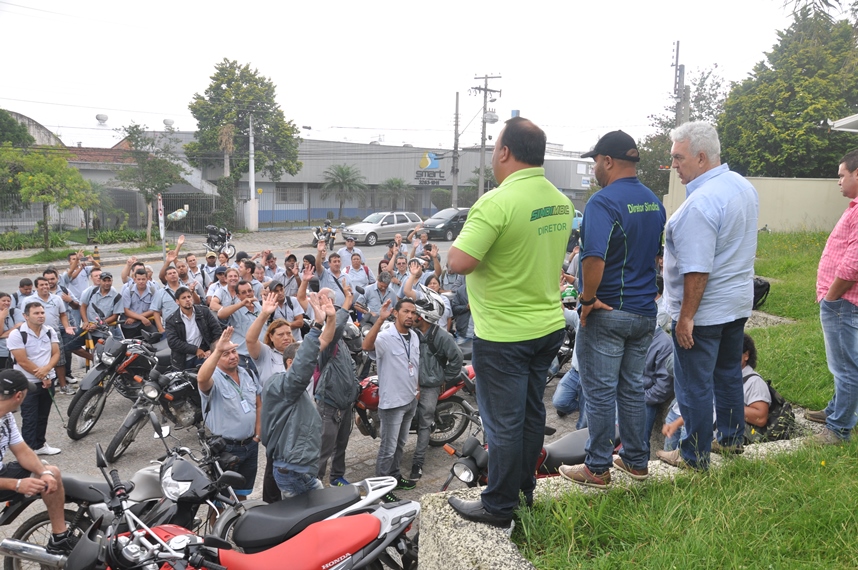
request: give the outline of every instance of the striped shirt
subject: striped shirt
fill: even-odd
[[[836,278],[848,281],[858,281],[858,197],[850,202],[848,207],[832,231],[828,239],[819,262],[817,281],[817,302],[821,301],[825,296]],[[847,301],[858,306],[858,288],[854,285],[841,297]]]

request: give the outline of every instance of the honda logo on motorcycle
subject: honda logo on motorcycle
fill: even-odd
[[[335,566],[346,560],[351,558],[351,553],[346,553],[338,558],[321,566],[322,570],[326,570]]]

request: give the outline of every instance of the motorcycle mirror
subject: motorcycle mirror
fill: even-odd
[[[462,449],[462,456],[473,456],[476,449],[481,447],[479,440],[472,436],[464,442]]]
[[[149,380],[157,384],[160,380],[161,374],[158,370],[153,368],[150,372],[149,375]]]
[[[163,431],[156,415],[154,411],[150,410],[149,413],[149,418],[158,439],[162,441],[164,445],[168,455],[170,454],[170,449],[165,440]]]
[[[365,293],[365,291],[363,287],[359,286],[355,286],[355,291],[359,294],[364,295]]]
[[[488,453],[484,447],[480,446],[474,450],[472,456],[478,468],[482,470],[486,468],[488,463]]]
[[[221,550],[230,550],[234,547],[229,542],[221,538],[214,535],[209,534],[204,537],[203,544],[204,546],[214,548]]]
[[[105,469],[108,465],[101,444],[97,442],[96,447],[96,464],[99,469]]]
[[[239,487],[245,485],[245,477],[240,474],[233,471],[226,471],[217,479],[216,485],[220,488],[229,486],[232,487]]]

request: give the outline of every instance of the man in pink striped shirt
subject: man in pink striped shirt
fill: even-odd
[[[817,288],[817,300],[820,304],[820,315],[829,370],[834,377],[834,395],[824,410],[807,412],[805,418],[826,425],[825,432],[814,437],[814,441],[820,444],[837,444],[850,439],[851,432],[858,420],[858,288],[856,284],[858,280],[858,148],[846,154],[839,164],[838,177],[842,195],[852,200],[829,236],[818,267]]]

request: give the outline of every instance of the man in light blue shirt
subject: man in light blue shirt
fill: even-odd
[[[318,254],[316,258],[316,270],[320,285],[320,289],[329,288],[334,292],[334,304],[341,307],[346,298],[343,289],[343,285],[349,283],[348,278],[342,270],[342,260],[339,254],[335,253],[331,253],[328,260],[329,264],[328,268],[324,268],[325,243],[320,241],[318,245]]]
[[[358,303],[367,308],[369,312],[364,314],[362,322],[362,330],[367,331],[374,324],[380,313],[382,307],[385,301],[390,300],[391,306],[395,305],[398,299],[393,287],[390,286],[391,276],[389,272],[385,271],[379,274],[378,279],[375,283],[366,287],[363,295],[358,296]]]
[[[744,324],[751,313],[753,296],[753,274],[757,240],[758,194],[749,182],[720,162],[720,142],[714,127],[704,122],[690,122],[672,131],[672,165],[687,188],[687,198],[666,224],[664,273],[669,312],[673,322],[675,392],[687,433],[677,450],[657,453],[668,464],[699,469],[708,469],[713,419],[712,401],[714,396],[717,423],[716,436],[722,450],[735,453],[742,452],[744,425],[744,403],[741,364]]]
[[[219,319],[226,322],[233,329],[232,340],[236,343],[241,365],[257,373],[256,367],[249,355],[247,347],[246,336],[248,330],[258,316],[261,309],[260,303],[255,298],[252,286],[249,282],[242,280],[238,284],[236,288],[238,295],[238,302],[231,305],[225,305],[219,309],[217,315]],[[264,339],[267,329],[267,322],[261,330],[259,337]]]

